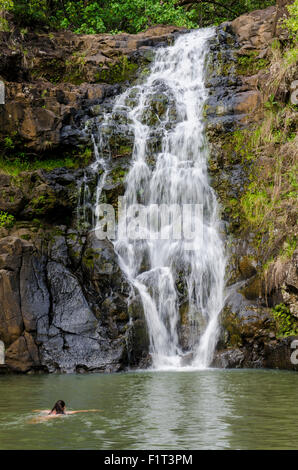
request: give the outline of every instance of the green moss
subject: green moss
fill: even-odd
[[[263,69],[269,65],[269,60],[260,58],[257,57],[259,53],[258,51],[247,51],[245,55],[239,55],[232,61],[225,62],[225,60],[221,53],[217,54],[215,62],[216,64],[216,68],[215,72],[220,76],[240,75],[246,75],[248,76],[256,74],[259,70]],[[208,66],[210,67],[211,60]]]
[[[36,79],[41,78],[49,81],[54,84],[61,83],[70,83],[79,85],[86,81],[87,79],[86,53],[74,53],[65,60],[53,58],[55,59],[45,60],[37,64],[35,68],[31,72],[32,79]],[[115,63],[102,64],[94,77],[95,82],[103,82],[113,84],[122,82],[134,78],[139,65],[133,62],[128,57],[123,56]]]
[[[283,304],[279,304],[273,308],[273,315],[276,322],[277,332],[277,337],[283,337],[294,336],[298,335],[298,322],[297,318],[293,316],[290,312],[289,308]]]
[[[32,223],[36,228],[40,228],[44,225],[43,224],[40,219],[36,218],[35,217],[32,221]]]
[[[297,197],[297,168],[294,157],[296,145],[296,135],[293,131],[297,122],[293,117],[293,112],[289,106],[282,108],[278,106],[265,112],[261,125],[244,129],[240,129],[232,133],[226,134],[222,139],[222,149],[224,157],[225,166],[240,164],[243,172],[247,175],[247,182],[241,189],[241,196],[237,198],[228,198],[229,190],[228,185],[218,191],[224,207],[224,211],[228,216],[231,223],[235,221],[239,222],[239,229],[243,234],[249,230],[255,234],[254,246],[264,249],[265,238],[268,247],[274,240],[278,220],[284,225],[286,215],[284,208],[286,202],[290,208]]]
[[[249,300],[253,300],[257,299],[262,296],[263,288],[262,280],[258,277],[254,277],[249,283],[248,285],[241,290],[241,293]]]
[[[113,84],[122,82],[134,78],[135,75],[138,68],[138,65],[134,63],[129,61],[129,60],[126,56],[122,56],[118,63],[113,64],[109,64],[101,67],[95,77],[96,82],[103,82]]]
[[[86,268],[93,270],[94,268],[95,263],[99,256],[99,252],[98,254],[94,249],[90,248],[87,248],[84,253],[82,260],[82,262]]]
[[[221,324],[228,334],[228,337],[226,346],[231,348],[240,347],[242,344],[241,325],[238,317],[227,308],[225,308],[223,313],[222,318]]]
[[[33,161],[29,162],[17,157],[12,160],[6,160],[0,158],[0,167],[3,172],[13,175],[17,175],[21,172],[26,171],[31,171],[39,169],[44,169],[49,171],[59,167],[74,168],[75,166],[74,162],[70,158],[60,159],[47,159],[38,161]]]
[[[180,306],[180,321],[182,326],[188,326],[189,324],[189,306],[188,301]],[[178,283],[177,286],[179,292],[183,292],[183,287],[182,283]]]
[[[86,62],[84,53],[79,54],[75,53],[65,60],[60,58],[46,59],[36,65],[34,69],[31,72],[31,77],[34,79],[44,79],[54,84],[61,83],[71,83],[79,85],[85,81],[85,68]]]
[[[256,225],[260,225],[263,221],[266,214],[271,208],[271,204],[268,196],[265,191],[258,191],[254,193],[246,192],[241,199],[241,206],[243,213],[244,217],[252,224]]]
[[[47,194],[45,195],[41,195],[37,197],[32,199],[30,202],[30,204],[35,214],[41,216],[45,215],[48,211],[55,207],[56,200],[54,194]]]
[[[132,152],[132,146],[130,145],[120,145],[119,150],[120,155],[123,156],[130,156]]]
[[[127,322],[129,320],[129,316],[127,312],[120,312],[117,316],[117,320],[121,321],[122,322]]]
[[[219,71],[219,74],[224,76],[228,76],[234,73],[235,71],[235,65],[232,63],[224,63],[226,64],[222,64]]]
[[[237,61],[236,70],[236,74],[241,75],[252,75],[256,74],[259,70],[263,69],[269,65],[269,61],[270,60],[266,59],[257,58],[258,54],[258,51],[253,51],[243,56],[238,56]]]
[[[118,168],[113,169],[110,174],[112,178],[113,182],[117,183],[118,182],[123,182],[127,173],[127,170],[121,167],[116,167]]]
[[[61,82],[66,69],[65,62],[61,59],[52,59],[43,61],[36,67],[31,71],[31,76],[33,80],[40,78],[45,79],[54,84]]]
[[[258,128],[254,130],[252,129],[239,129],[235,131],[230,133],[226,133],[223,139],[222,147],[226,158],[230,164],[240,163],[244,164],[251,161],[255,159],[256,156],[254,147],[256,139],[259,130]]]
[[[42,169],[50,171],[56,168],[64,167],[65,168],[80,168],[88,165],[92,161],[93,155],[93,149],[89,146],[80,146],[72,149],[66,150],[58,157],[53,157],[53,150],[46,150],[39,154],[32,154],[32,150],[26,147],[26,142],[25,144],[15,132],[9,136],[6,136],[0,143],[0,169],[4,172],[13,175],[17,175],[21,172],[26,171],[32,171]]]

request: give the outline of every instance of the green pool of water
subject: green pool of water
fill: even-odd
[[[0,376],[0,449],[184,449],[298,449],[298,411],[297,404],[298,374],[294,372],[261,370],[208,370],[204,371],[162,372],[144,372],[116,374],[17,376]],[[48,409],[59,399],[64,399],[69,409],[102,409],[102,413],[91,413],[68,416],[32,425],[30,421],[35,414],[32,409]]]

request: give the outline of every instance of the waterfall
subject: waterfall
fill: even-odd
[[[181,297],[187,313],[187,323],[189,330],[188,349],[192,351],[192,366],[200,368],[208,367],[212,359],[218,336],[218,316],[223,307],[225,260],[223,243],[221,239],[217,200],[209,181],[207,172],[208,150],[204,127],[204,105],[208,95],[204,82],[210,40],[215,30],[207,28],[179,36],[174,45],[158,49],[148,75],[117,98],[111,111],[105,118],[104,124],[100,124],[98,132],[119,113],[126,115],[129,129],[133,136],[133,149],[131,166],[126,178],[126,189],[122,203],[126,210],[119,219],[119,225],[138,226],[139,240],[125,231],[113,242],[120,266],[141,299],[150,339],[150,350],[154,368],[181,367],[184,352],[179,335],[181,316]],[[98,202],[102,186],[100,181],[96,198]],[[140,208],[145,209],[145,216],[140,217]],[[183,220],[183,231],[178,229]],[[165,216],[161,225],[161,213]],[[152,222],[148,230],[148,219]]]

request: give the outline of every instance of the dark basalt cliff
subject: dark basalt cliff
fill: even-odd
[[[19,372],[38,371],[117,371],[126,367],[146,363],[148,354],[148,339],[142,311],[136,299],[129,300],[130,288],[119,267],[111,243],[99,240],[76,218],[83,178],[95,190],[97,175],[83,170],[93,160],[90,132],[83,132],[87,121],[100,119],[106,109],[110,109],[113,97],[144,72],[153,57],[154,48],[172,43],[180,28],[159,26],[138,35],[123,34],[115,36],[106,35],[82,36],[71,34],[36,35],[31,32],[25,39],[21,37],[11,38],[9,34],[2,33],[0,76],[6,84],[6,104],[0,108],[0,127],[3,168],[0,177],[0,210],[13,215],[15,219],[12,228],[7,225],[0,228],[0,338],[6,346],[6,363],[11,370]],[[103,190],[105,200],[112,203],[124,192],[123,179],[129,165],[131,143],[124,129],[115,122],[108,143],[113,168]],[[19,171],[25,163],[32,171]]]
[[[159,26],[138,35],[98,35],[82,36],[56,33],[40,35],[29,33],[24,37],[1,32],[0,77],[6,84],[6,104],[0,107],[0,148],[1,152],[0,195],[0,210],[14,215],[14,223],[0,227],[0,339],[5,342],[7,366],[17,372],[47,371],[51,372],[116,371],[149,364],[148,339],[142,308],[119,267],[111,244],[107,241],[99,241],[76,216],[83,178],[94,190],[97,176],[84,170],[93,158],[90,131],[106,110],[110,110],[114,96],[147,73],[156,47],[171,43],[177,35],[186,32],[178,28]],[[264,232],[257,249],[254,237],[261,235],[242,220],[236,209],[251,179],[251,168],[261,165],[260,158],[253,162],[244,160],[233,139],[235,135],[251,130],[263,120],[266,84],[274,72],[271,45],[276,33],[276,9],[273,7],[243,16],[218,28],[211,46],[207,83],[210,94],[205,110],[210,151],[210,174],[222,206],[230,255],[228,274],[229,296],[222,317],[222,332],[214,364],[221,367],[271,367],[294,368],[289,359],[291,338],[277,338],[277,325],[271,310],[275,304],[284,303],[297,317],[297,250],[286,260],[277,255],[287,236],[294,233],[295,228],[288,209],[288,219],[280,221],[283,237],[268,241]],[[129,166],[132,142],[123,116],[118,115],[106,138],[113,168],[103,190],[104,201],[114,204],[124,190],[123,180]],[[287,102],[289,85],[294,78],[293,71],[284,76],[276,93]],[[157,98],[160,106],[148,111],[148,122],[154,123],[165,105],[162,95]],[[180,337],[187,335],[187,318],[181,314]],[[265,282],[262,276],[264,264],[272,258]]]

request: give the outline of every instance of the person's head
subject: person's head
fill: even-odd
[[[64,414],[65,412],[65,402],[62,400],[58,400],[55,404],[51,411],[51,414],[54,411],[56,411],[56,414]]]

